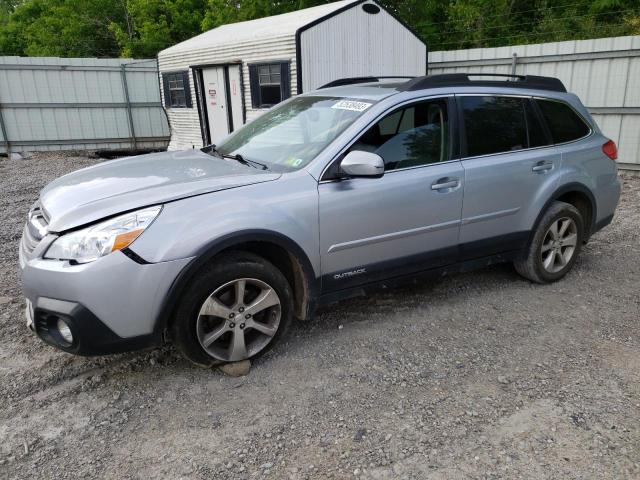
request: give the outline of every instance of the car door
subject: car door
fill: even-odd
[[[437,98],[413,103],[396,109],[374,124],[351,145],[343,154],[356,150],[373,152],[381,156],[385,164],[385,174],[380,178],[343,178],[337,167],[342,156],[325,172],[319,185],[319,210],[322,288],[325,293],[452,263],[456,260],[464,178],[460,161],[452,158],[452,128],[456,114],[452,98]]]
[[[553,173],[560,165],[560,154],[552,148],[545,148],[551,143],[548,135],[531,100],[526,97],[491,95],[456,95],[462,127],[462,163],[465,173],[465,188],[460,231],[460,247],[461,261],[524,248],[529,237],[530,223],[528,209],[548,182],[555,182]]]

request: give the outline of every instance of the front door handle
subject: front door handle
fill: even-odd
[[[537,163],[532,167],[532,171],[537,173],[544,172],[551,170],[553,167],[553,162],[542,161]]]
[[[440,179],[431,185],[431,190],[441,190],[452,189],[458,187],[460,183],[458,179],[444,178],[445,179]]]

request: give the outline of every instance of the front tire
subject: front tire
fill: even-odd
[[[573,205],[555,200],[544,214],[540,221],[526,255],[524,259],[514,262],[515,269],[522,276],[534,282],[544,284],[556,281],[564,277],[572,268],[581,249],[584,235],[584,222],[581,214]]]
[[[207,366],[255,358],[265,353],[285,335],[292,321],[293,303],[291,288],[283,274],[268,261],[254,254],[242,252],[232,252],[201,270],[189,284],[177,308],[171,328],[172,338],[185,357],[198,365]]]

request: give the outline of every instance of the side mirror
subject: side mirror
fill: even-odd
[[[362,151],[350,151],[343,159],[340,164],[340,167],[343,172],[349,176],[354,177],[369,177],[378,178],[383,176],[384,172],[384,162],[381,156],[374,153]]]

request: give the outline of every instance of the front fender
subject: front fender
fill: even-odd
[[[314,311],[319,290],[319,281],[313,270],[311,263],[302,248],[289,238],[276,232],[256,229],[237,232],[213,240],[208,244],[203,246],[198,255],[193,258],[181,271],[172,283],[170,288],[163,301],[154,325],[154,333],[159,335],[165,330],[176,307],[187,286],[192,278],[201,268],[218,254],[223,251],[234,246],[249,242],[266,242],[280,246],[295,257],[302,269],[307,291],[309,295],[308,302],[309,311]]]
[[[288,239],[288,243],[295,245],[307,259],[313,274],[320,276],[317,181],[303,171],[301,175],[294,175],[277,181],[243,187],[185,199],[166,204],[157,219],[129,248],[144,261],[154,263],[183,258],[200,257],[214,244],[223,244],[232,238],[238,239],[247,232],[270,234],[270,238]]]
[[[289,176],[277,181],[254,185],[203,195],[165,204],[162,212],[154,222],[129,248],[135,261],[150,263],[166,262],[172,259],[193,258],[174,280],[169,292],[164,300],[154,331],[162,331],[189,281],[198,270],[220,252],[233,246],[249,242],[267,242],[280,246],[294,256],[301,267],[312,298],[317,294],[317,280],[320,276],[317,182],[305,172]]]

